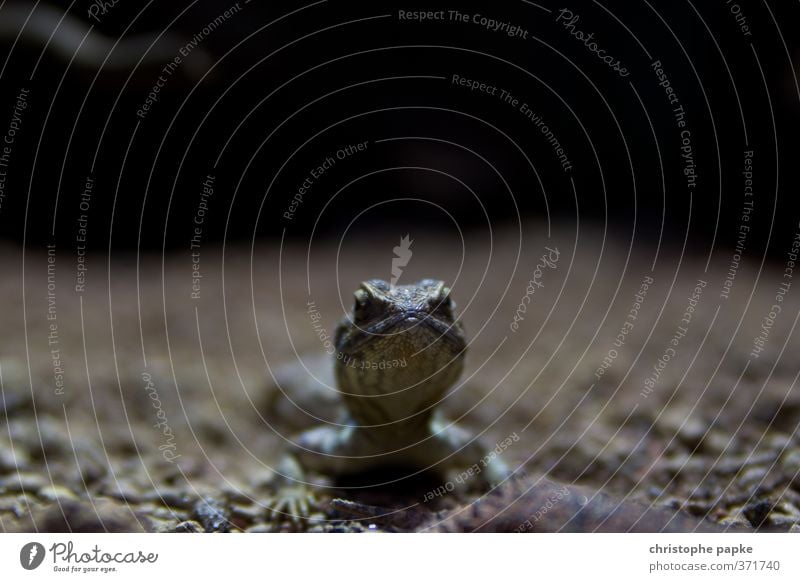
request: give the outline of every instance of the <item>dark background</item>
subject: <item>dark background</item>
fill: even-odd
[[[754,36],[743,37],[726,1],[617,1],[556,4],[543,0],[552,15],[522,1],[457,3],[457,9],[515,23],[529,30],[528,41],[468,24],[398,22],[397,9],[455,9],[456,3],[357,3],[333,0],[299,11],[268,27],[268,23],[303,6],[298,3],[253,1],[207,37],[194,57],[207,56],[217,64],[206,78],[187,67],[170,77],[158,102],[143,121],[135,115],[158,77],[162,60],[123,73],[76,66],[26,32],[0,40],[3,61],[0,130],[4,129],[20,87],[31,87],[30,105],[13,155],[0,222],[1,237],[18,244],[74,246],[82,185],[90,174],[96,183],[89,216],[89,245],[95,249],[187,249],[204,179],[211,172],[217,177],[203,234],[204,241],[248,242],[254,237],[305,239],[313,228],[334,238],[370,204],[399,197],[418,197],[440,204],[444,210],[387,204],[370,211],[357,228],[384,228],[409,207],[420,224],[433,229],[456,218],[462,227],[546,216],[578,226],[586,221],[608,225],[610,232],[626,240],[687,244],[699,254],[734,243],[742,204],[742,162],[744,149],[755,149],[756,209],[747,251],[780,258],[800,219],[796,172],[800,104],[790,61],[797,56],[797,2],[739,2]],[[113,39],[166,30],[189,39],[232,5],[225,2],[118,2],[95,28]],[[608,12],[613,12],[665,68],[687,114],[700,177],[691,200],[681,173],[680,140],[666,98],[638,42]],[[451,85],[453,73],[505,87],[541,113],[569,155],[574,171],[565,175],[547,142],[519,112],[495,98]],[[582,17],[576,28],[594,32],[599,44],[626,64],[632,75],[622,80],[555,22],[555,10],[566,6]],[[369,141],[368,151],[334,167],[307,193],[292,222],[282,217],[296,189],[319,162],[345,144]],[[75,2],[69,13],[86,24],[89,2]],[[472,149],[492,163],[508,184],[514,198],[496,173],[463,148]],[[425,167],[452,174],[464,184],[435,171],[397,167]],[[405,76],[442,76],[448,79],[396,79]],[[372,143],[383,138],[431,138]],[[22,2],[7,2],[0,17],[12,7]]]

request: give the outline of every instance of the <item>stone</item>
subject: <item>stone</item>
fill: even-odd
[[[246,506],[237,504],[231,504],[230,511],[232,518],[239,520],[243,520],[251,524],[256,522],[264,516],[265,512],[264,508],[256,504]]]
[[[45,501],[50,502],[59,502],[77,500],[77,496],[71,491],[65,487],[58,485],[51,485],[41,488],[38,493],[38,496]]]
[[[196,521],[192,520],[188,520],[179,523],[174,527],[174,532],[179,533],[200,533],[204,532],[202,525]]]
[[[272,526],[267,524],[258,524],[245,529],[244,531],[248,533],[274,533],[276,529]]]
[[[109,497],[130,503],[139,503],[142,501],[142,497],[139,491],[127,480],[120,479],[115,482],[110,483],[105,492]]]
[[[136,513],[127,505],[103,499],[95,499],[90,502],[86,501],[70,501],[54,504],[47,508],[36,512],[30,518],[32,523],[24,529],[27,531],[34,531],[56,533],[62,533],[143,532],[151,530],[151,522],[145,517]]]
[[[30,473],[15,473],[7,477],[0,480],[0,490],[23,493],[26,492],[32,493],[39,490],[46,485],[46,481],[41,475]]]
[[[226,511],[221,502],[211,497],[206,497],[196,502],[194,507],[192,517],[201,523],[207,532],[214,532],[227,533],[230,529],[230,525]]]
[[[156,490],[148,491],[142,496],[143,500],[164,505],[168,507],[183,509],[187,510],[192,508],[197,499],[188,492],[175,488],[163,488]]]
[[[26,454],[22,448],[18,446],[12,449],[3,444],[0,447],[0,475],[27,469],[29,465],[29,460]]]

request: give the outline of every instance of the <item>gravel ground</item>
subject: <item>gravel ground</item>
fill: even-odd
[[[76,290],[76,258],[68,248],[48,254],[0,248],[3,339],[0,344],[0,525],[3,531],[350,531],[419,529],[427,520],[474,500],[481,492],[460,489],[424,504],[424,493],[438,486],[435,477],[403,480],[391,487],[340,490],[327,474],[312,476],[320,487],[320,509],[305,521],[270,515],[264,504],[282,486],[273,469],[281,456],[286,437],[335,413],[335,403],[302,389],[326,349],[306,312],[313,300],[325,330],[332,332],[359,280],[390,276],[392,251],[400,236],[387,233],[335,245],[256,247],[228,248],[223,258],[218,250],[204,249],[196,265],[187,253],[153,256],[89,257],[85,291]],[[602,238],[602,233],[582,230],[577,248],[575,233],[555,230],[548,240],[544,225],[521,246],[513,230],[470,233],[456,249],[426,233],[415,235],[414,254],[400,282],[431,276],[455,282],[454,292],[471,342],[464,381],[441,404],[446,413],[477,433],[490,448],[513,434],[519,438],[501,454],[525,480],[540,476],[682,511],[724,524],[766,525],[787,530],[800,522],[800,392],[796,387],[798,343],[794,330],[800,297],[793,288],[780,301],[781,313],[765,325],[783,278],[783,266],[744,261],[739,267],[728,298],[722,296],[731,253],[715,252],[706,272],[706,256],[681,257],[672,250],[636,246],[633,251]],[[536,268],[547,247],[559,249],[556,268]],[[400,510],[391,517],[364,518],[366,505],[374,511]],[[527,289],[535,289],[526,313],[517,312]],[[199,298],[192,298],[194,267],[200,269]],[[274,373],[297,407],[277,388]],[[651,278],[645,296],[637,295]]]

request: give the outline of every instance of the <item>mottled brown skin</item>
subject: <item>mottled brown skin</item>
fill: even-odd
[[[353,421],[361,427],[384,433],[396,443],[407,435],[418,437],[424,427],[429,426],[434,406],[461,375],[466,344],[461,321],[455,321],[449,289],[441,281],[425,280],[413,285],[392,287],[384,281],[373,280],[363,283],[356,292],[352,317],[344,319],[337,328],[336,339],[337,357],[335,365],[336,379],[345,404]]]

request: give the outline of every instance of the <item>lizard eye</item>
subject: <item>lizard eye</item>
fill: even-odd
[[[369,295],[364,289],[357,289],[354,294],[354,299],[353,314],[356,319],[360,319],[364,317],[367,311],[369,304]]]
[[[450,291],[451,291],[449,287],[443,287],[441,292],[439,296],[435,301],[435,310],[438,312],[451,314],[455,308],[455,304],[452,300],[450,296]]]

